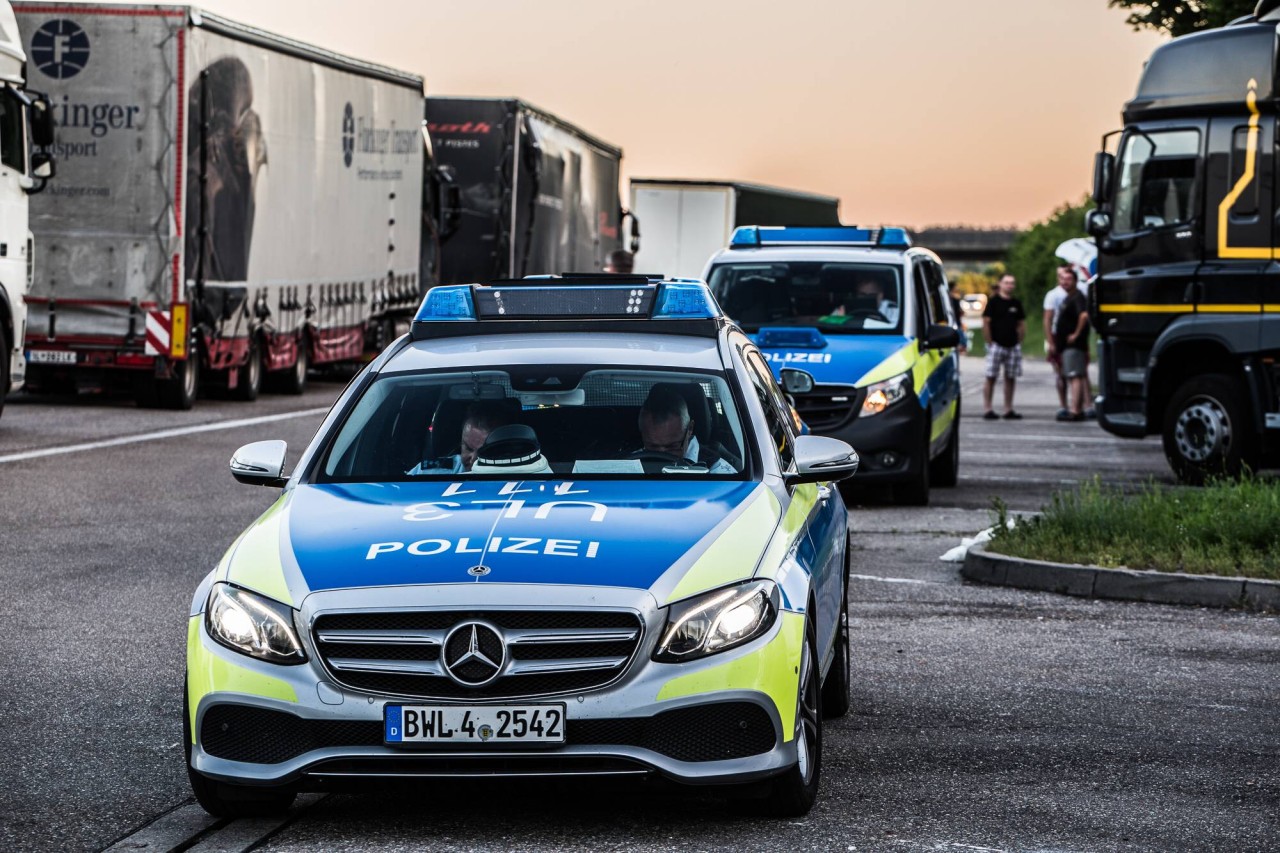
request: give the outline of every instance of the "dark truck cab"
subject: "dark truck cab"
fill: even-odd
[[[1086,220],[1099,245],[1098,277],[1089,290],[1090,314],[1100,335],[1098,418],[1106,431],[1129,438],[1160,434],[1172,469],[1183,482],[1200,483],[1212,476],[1280,464],[1280,273],[1276,245],[1279,210],[1276,182],[1277,106],[1277,27],[1280,23],[1280,0],[1266,0],[1252,16],[1225,27],[1179,38],[1157,49],[1146,66],[1136,97],[1125,106],[1116,155],[1103,150],[1096,157],[1093,198],[1098,206]]]

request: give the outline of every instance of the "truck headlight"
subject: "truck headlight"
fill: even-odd
[[[699,658],[741,645],[764,634],[776,620],[779,596],[776,585],[772,581],[762,580],[716,590],[672,605],[668,610],[666,628],[652,658],[657,662],[676,662]]]
[[[210,636],[220,644],[245,655],[278,664],[297,664],[306,661],[306,655],[295,631],[291,607],[225,583],[217,583],[212,588],[205,612],[205,625]]]
[[[910,373],[904,373],[890,379],[872,384],[866,387],[866,392],[861,409],[861,416],[877,415],[901,400],[906,398],[910,387],[911,377]]]

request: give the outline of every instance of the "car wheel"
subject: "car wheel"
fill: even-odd
[[[951,427],[951,433],[945,450],[938,458],[931,463],[931,484],[941,487],[953,487],[957,485],[958,480],[960,441],[960,404],[957,400],[956,410]]]
[[[822,742],[822,702],[816,634],[813,619],[806,619],[805,638],[800,664],[795,737],[797,741],[798,763],[772,781],[771,795],[761,803],[765,812],[774,817],[801,817],[808,813],[816,800],[821,776]]]
[[[212,780],[198,773],[192,766],[192,740],[187,683],[184,677],[182,710],[183,718],[184,752],[189,782],[196,800],[205,811],[214,816],[227,818],[256,817],[281,813],[287,810],[296,797],[296,790],[278,788],[234,785]]]
[[[245,364],[238,369],[238,377],[236,387],[232,392],[233,399],[248,402],[256,400],[261,390],[263,375],[263,349],[258,342],[251,339],[251,343]]]
[[[930,444],[927,430],[925,436],[920,446],[918,469],[911,475],[909,480],[893,484],[893,496],[895,503],[900,505],[919,506],[928,505],[929,501],[931,463],[929,459],[929,450]]]
[[[1245,468],[1257,468],[1254,433],[1245,408],[1246,390],[1238,378],[1223,374],[1210,374],[1192,378],[1181,385],[1173,395],[1167,408],[1163,428],[1163,446],[1170,465],[1181,482],[1200,486],[1214,476],[1238,477]]]
[[[847,544],[842,583],[842,599],[835,644],[835,654],[828,674],[822,685],[822,710],[824,718],[833,719],[845,716],[850,708],[851,666],[850,639],[848,620],[848,581],[850,562],[849,548]]]

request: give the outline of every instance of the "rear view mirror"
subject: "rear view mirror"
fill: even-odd
[[[31,135],[33,144],[42,148],[52,147],[55,140],[55,127],[52,109],[46,95],[35,95],[32,100],[31,109]]]
[[[1111,216],[1107,213],[1097,209],[1087,212],[1085,219],[1085,229],[1087,233],[1096,238],[1103,237],[1111,232],[1112,226]]]
[[[796,474],[789,478],[796,482],[821,482],[841,480],[852,476],[857,470],[860,460],[853,448],[843,441],[830,437],[811,435],[802,435],[795,438],[795,454]]]
[[[45,152],[36,152],[31,155],[32,173],[33,177],[47,179],[53,178],[56,172],[55,167],[55,162],[51,156]]]
[[[278,487],[283,487],[288,479],[283,473],[287,444],[284,440],[270,440],[251,443],[243,446],[234,453],[229,463],[231,472],[236,480],[244,484]]]
[[[791,368],[782,368],[781,373],[781,385],[788,394],[806,394],[811,392],[815,385],[814,376],[802,370]]]
[[[1095,156],[1092,195],[1092,200],[1099,205],[1104,205],[1110,200],[1115,164],[1115,156],[1105,151],[1099,151]]]
[[[959,347],[960,339],[958,330],[952,326],[940,324],[929,325],[924,342],[925,349],[941,349]]]

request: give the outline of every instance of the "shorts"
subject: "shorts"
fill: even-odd
[[[985,377],[992,380],[997,379],[1002,368],[1006,379],[1010,379],[1022,376],[1022,359],[1021,346],[1004,347],[993,342],[987,345],[985,360]]]
[[[1069,348],[1062,351],[1062,375],[1067,378],[1078,378],[1087,376],[1088,358],[1088,351],[1079,349]]]

